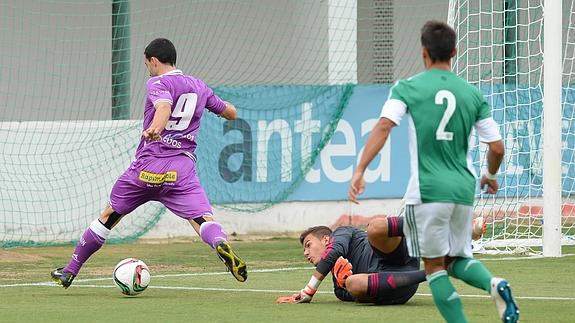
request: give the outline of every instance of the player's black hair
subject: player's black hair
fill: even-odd
[[[157,38],[150,42],[148,46],[144,49],[144,54],[147,60],[149,60],[153,57],[156,57],[161,63],[168,64],[175,67],[177,55],[175,47],[171,41],[165,38]]]
[[[316,226],[306,229],[300,236],[300,242],[303,246],[304,239],[310,234],[311,234],[317,238],[320,239],[324,236],[328,235],[328,236],[332,234],[332,230],[329,227],[325,226]]]
[[[433,62],[446,62],[450,60],[456,45],[456,35],[454,30],[450,26],[443,22],[431,20],[426,23],[421,30],[421,45],[428,50],[430,57]]]

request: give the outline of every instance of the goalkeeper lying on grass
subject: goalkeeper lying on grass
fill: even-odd
[[[325,226],[317,226],[308,229],[301,234],[300,239],[304,249],[304,256],[317,268],[306,287],[299,292],[291,296],[278,298],[277,302],[298,303],[306,303],[310,301],[324,278],[331,271],[333,276],[334,292],[337,298],[343,301],[369,302],[379,304],[402,304],[406,302],[415,294],[419,283],[425,281],[425,272],[419,269],[419,259],[409,257],[405,239],[403,235],[403,217],[374,218],[367,227],[367,232],[353,227],[340,227],[333,231]]]
[[[424,270],[419,270],[420,264],[419,259],[413,258],[408,255],[406,240],[403,235],[403,217],[390,216],[375,218],[368,225],[367,232],[353,227],[346,226],[340,227],[333,231],[328,227],[322,226],[311,227],[301,234],[300,239],[304,249],[304,255],[316,268],[309,282],[301,291],[290,296],[280,297],[275,301],[279,303],[309,303],[326,275],[331,271],[334,285],[334,292],[337,298],[343,301],[353,301],[385,305],[404,304],[416,293],[419,283],[425,281],[426,277]],[[474,223],[474,235],[480,234],[484,230],[482,218]]]

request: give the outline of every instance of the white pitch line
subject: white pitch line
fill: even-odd
[[[193,273],[170,274],[158,275],[152,275],[153,278],[163,278],[180,277],[203,276],[230,275],[226,270],[225,272],[215,272]],[[266,273],[286,271],[305,270],[314,270],[314,267],[285,267],[287,268],[264,269],[253,269],[249,270],[249,273]],[[0,288],[4,287],[45,286],[50,286],[55,284],[52,282],[38,282],[34,283],[18,283],[14,284],[0,285]],[[112,280],[112,277],[107,277],[105,278],[101,278],[79,279],[74,281],[75,285],[87,282],[101,281]]]

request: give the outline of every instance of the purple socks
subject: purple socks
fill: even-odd
[[[110,232],[105,226],[96,219],[90,225],[84,232],[73,253],[72,258],[68,264],[64,269],[65,272],[72,273],[73,275],[77,275],[85,261],[87,261],[89,257],[102,247]],[[204,242],[213,248],[221,241],[227,241],[227,235],[223,230],[221,224],[211,221],[205,222],[200,226],[200,236]]]
[[[213,221],[209,221],[201,224],[200,229],[200,236],[204,242],[213,248],[221,241],[227,241],[227,236],[222,227],[219,223]]]
[[[72,273],[73,275],[77,275],[85,261],[94,253],[101,248],[110,232],[105,226],[97,219],[90,224],[90,225],[84,232],[77,245],[72,256],[72,258],[69,263],[64,269],[65,272]]]

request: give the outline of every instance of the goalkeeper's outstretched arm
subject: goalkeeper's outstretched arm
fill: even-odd
[[[279,297],[277,300],[278,303],[310,303],[321,283],[326,276],[317,270],[315,270],[307,285],[298,293],[285,297]],[[333,267],[332,272],[334,277],[334,281],[336,285],[335,290],[336,296],[341,299],[339,291],[345,292],[345,281],[353,274],[352,269],[352,264],[347,259],[340,256]],[[348,293],[348,299],[352,296]],[[348,300],[354,300],[352,298]]]
[[[276,302],[281,303],[290,303],[294,304],[299,303],[309,303],[312,299],[324,278],[326,277],[320,273],[316,270],[311,277],[309,281],[304,288],[297,293],[290,295],[291,296],[280,297],[276,299]]]

